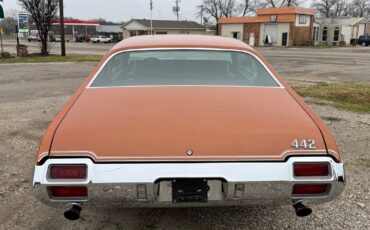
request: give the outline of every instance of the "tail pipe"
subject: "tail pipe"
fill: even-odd
[[[72,207],[68,210],[64,212],[64,217],[69,220],[74,221],[79,219],[80,217],[80,215],[82,208],[79,204],[72,204]]]
[[[301,202],[303,201],[295,201],[297,202],[293,202],[293,208],[295,209],[296,215],[300,217],[304,217],[308,216],[312,213],[312,209],[306,206]]]

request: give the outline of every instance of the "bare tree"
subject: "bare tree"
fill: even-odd
[[[259,8],[260,1],[258,0],[243,0],[238,6],[239,12],[236,14],[243,16],[245,16],[250,13],[255,12],[256,12],[257,8]]]
[[[335,7],[336,0],[317,0],[312,3],[312,7],[316,8],[316,10],[320,16],[322,16],[328,18],[332,16],[334,5]]]
[[[299,0],[265,0],[261,2],[261,5],[264,7],[283,7],[296,6],[300,5],[303,1]]]
[[[33,19],[38,31],[40,37],[41,43],[41,55],[48,55],[48,33],[52,25],[53,19],[55,21],[58,9],[59,0],[19,0],[23,8],[30,14]]]
[[[316,10],[320,16],[328,18],[333,17],[346,16],[359,17],[363,17],[369,14],[370,12],[370,0],[350,0],[352,1],[346,0],[315,0],[312,5]]]
[[[353,16],[356,17],[365,17],[370,15],[370,0],[354,0],[352,6],[353,4],[354,9],[353,10]]]

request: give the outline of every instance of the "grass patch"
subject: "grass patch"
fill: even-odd
[[[102,56],[100,55],[76,55],[72,54],[64,57],[63,56],[55,55],[44,56],[38,55],[30,55],[26,57],[5,58],[0,58],[0,64],[5,63],[36,63],[57,62],[97,62],[101,60]]]
[[[356,83],[320,83],[310,86],[298,87],[294,87],[294,89],[297,93],[303,97],[308,97],[331,101],[333,102],[335,107],[342,109],[359,112],[370,112],[370,84],[362,83],[360,84]]]

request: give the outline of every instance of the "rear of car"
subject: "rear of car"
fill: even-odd
[[[76,204],[66,214],[67,218],[74,219],[81,209],[81,205],[87,206],[150,207],[175,207],[194,206],[294,204],[298,215],[304,216],[311,212],[301,201],[328,201],[339,195],[344,187],[344,174],[343,165],[330,135],[320,121],[255,52],[242,43],[238,43],[239,49],[184,46],[182,36],[178,45],[164,48],[158,46],[116,50],[108,55],[80,91],[58,123],[52,126],[52,142],[48,152],[39,151],[35,168],[34,181],[36,195],[48,204]],[[200,37],[210,42],[231,42],[227,38]],[[163,43],[170,37],[159,36]]]

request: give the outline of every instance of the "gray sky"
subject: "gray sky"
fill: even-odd
[[[90,19],[103,18],[107,20],[118,22],[122,21],[126,21],[132,18],[149,18],[150,16],[149,4],[150,0],[64,0],[65,6],[65,17],[72,17],[85,20]],[[174,5],[174,0],[153,0],[153,19],[176,19],[176,16],[172,13],[172,8]],[[200,20],[196,15],[197,11],[196,6],[200,4],[202,0],[182,0],[180,7],[181,7],[180,12],[181,19],[200,21]],[[4,0],[3,5],[5,11],[12,9],[20,9],[19,0]],[[309,5],[310,0],[305,2],[306,7]]]

